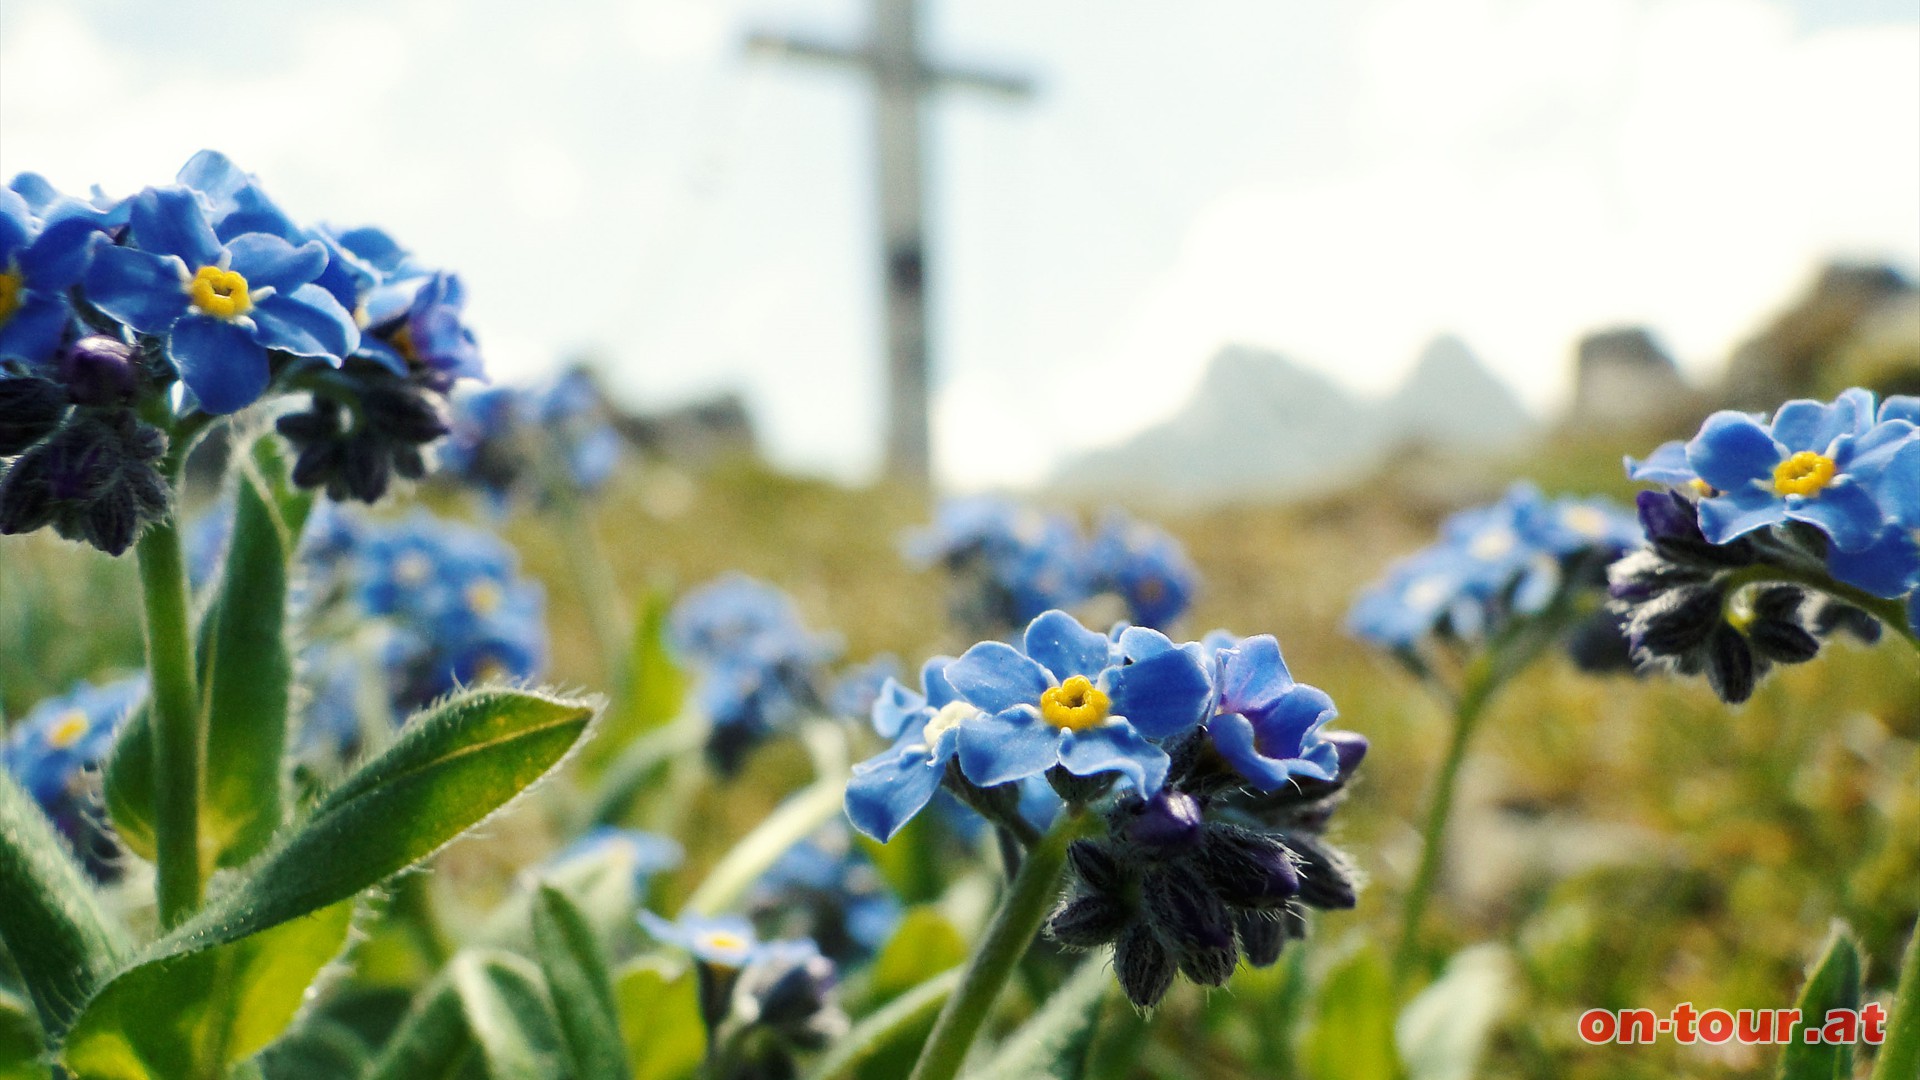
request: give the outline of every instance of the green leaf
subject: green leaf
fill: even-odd
[[[236,471],[234,524],[218,587],[198,624],[196,654],[203,709],[207,717],[205,775],[200,816],[204,867],[240,865],[264,849],[284,819],[285,805],[281,767],[287,736],[293,661],[285,638],[289,568],[312,498],[291,484],[279,439],[269,436],[256,440]],[[106,804],[123,844],[152,860],[154,800],[150,717],[144,705],[128,717],[105,771]]]
[[[871,990],[876,999],[887,1000],[921,984],[935,974],[956,966],[966,958],[969,950],[965,938],[937,908],[928,905],[911,908],[904,913],[895,931],[875,958],[870,977]]]
[[[490,1080],[564,1080],[568,1078],[561,1035],[537,968],[523,958],[504,952],[472,950],[455,957],[449,967],[468,1030],[479,1049]]]
[[[1358,950],[1330,970],[1321,991],[1319,1013],[1307,1037],[1304,1071],[1318,1080],[1393,1080],[1404,1075],[1395,1049],[1393,995],[1387,966],[1377,949],[1370,946]]]
[[[1819,958],[1809,970],[1808,980],[1796,1004],[1801,1013],[1801,1021],[1795,1024],[1782,1054],[1779,1075],[1782,1080],[1847,1080],[1853,1076],[1854,1043],[1806,1043],[1804,1031],[1822,1026],[1830,1009],[1857,1010],[1861,1003],[1861,959],[1851,930],[1843,922],[1835,921]]]
[[[445,971],[420,992],[361,1080],[445,1080],[458,1074],[468,1055],[469,1047],[462,1004],[452,982],[450,970]]]
[[[420,861],[493,813],[562,760],[583,734],[595,711],[590,703],[527,690],[488,688],[464,693],[413,719],[388,749],[361,767],[316,806],[309,818],[282,843],[261,858],[245,883],[219,898],[174,934],[176,948],[233,940],[353,896]]]
[[[45,1080],[51,1069],[39,1059],[45,1047],[42,1032],[27,1004],[0,992],[0,1080]]]
[[[622,969],[616,978],[615,991],[630,1069],[636,1080],[688,1080],[700,1067],[705,1054],[705,1035],[697,998],[696,980],[688,970],[672,971],[653,961],[641,960]]]
[[[67,846],[37,805],[5,769],[0,769],[0,936],[21,975],[43,1027],[51,1037],[64,1032],[81,1005],[132,952],[123,929],[103,912],[81,869],[67,856]]]
[[[621,678],[615,705],[609,709],[600,740],[583,752],[583,763],[592,774],[604,770],[633,739],[665,726],[679,716],[686,700],[687,678],[673,660],[665,638],[672,598],[667,589],[650,590],[636,623],[625,671]]]
[[[809,1076],[807,1080],[843,1080],[881,1052],[886,1051],[917,1030],[923,1042],[938,1012],[959,982],[962,972],[956,967],[931,978],[897,997],[853,1027],[846,1036],[834,1043],[826,1056]]]
[[[264,1080],[336,1080],[343,1077],[358,1077],[370,1067],[372,1059],[368,1046],[357,1034],[345,1025],[329,1019],[309,1017],[287,1035],[267,1048],[256,1060]]]
[[[201,814],[202,844],[211,847],[218,866],[236,866],[262,851],[281,824],[285,814],[281,765],[286,745],[293,663],[286,636],[288,569],[311,503],[311,496],[293,488],[277,436],[256,440],[250,457],[237,472],[235,518],[218,594],[201,622],[198,657],[204,708],[207,714],[205,783]]]
[[[1505,949],[1492,943],[1468,947],[1451,958],[1441,976],[1412,1000],[1400,1013],[1395,1029],[1398,1048],[1412,1080],[1469,1080],[1478,1073],[1479,1064],[1495,1024],[1502,1018],[1512,996],[1513,972]]]
[[[167,954],[138,965],[114,978],[89,1002],[67,1036],[59,1056],[65,1068],[90,1080],[173,1080],[185,1077],[216,1077],[265,1048],[291,1023],[316,975],[344,948],[355,905],[343,902],[250,936],[194,951]]]
[[[631,1076],[621,1039],[613,987],[607,963],[587,918],[565,893],[548,885],[542,885],[535,900],[532,925],[539,963],[554,1003],[573,1075],[608,1080],[625,1080]]]
[[[1105,955],[1097,955],[1082,962],[1075,974],[1048,998],[1044,1007],[1010,1036],[984,1068],[970,1073],[969,1080],[988,1080],[1001,1077],[1019,1077],[1034,1080],[1082,1080],[1087,1052],[1104,999],[1118,987]]]

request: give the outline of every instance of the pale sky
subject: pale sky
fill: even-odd
[[[1585,329],[1621,322],[1647,323],[1702,377],[1834,254],[1920,267],[1920,0],[927,0],[930,55],[1031,72],[1042,91],[1026,105],[944,95],[928,107],[939,472],[958,487],[1033,480],[1069,450],[1113,441],[1175,410],[1218,347],[1234,341],[1279,349],[1363,392],[1389,388],[1434,333],[1456,331],[1538,411],[1565,399],[1571,345]],[[500,378],[530,378],[581,349],[613,360],[612,381],[639,404],[669,404],[729,386],[745,389],[770,449],[783,464],[858,480],[879,456],[879,338],[866,91],[854,75],[741,55],[740,36],[754,26],[855,40],[866,19],[859,0],[331,0],[321,3],[0,0],[0,174],[37,170],[65,187],[125,193],[167,180],[200,147],[228,152],[299,218],[383,225],[423,256],[468,278],[473,319]]]

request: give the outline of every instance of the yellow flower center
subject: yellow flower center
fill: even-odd
[[[252,307],[247,280],[237,272],[210,265],[199,268],[187,287],[190,303],[204,314],[224,320],[233,320],[245,315]]]
[[[1085,677],[1076,675],[1069,678],[1061,685],[1047,690],[1041,696],[1041,715],[1046,722],[1057,728],[1083,730],[1103,723],[1109,715],[1110,699]]]
[[[1836,464],[1831,458],[1809,451],[1800,451],[1781,462],[1774,471],[1774,486],[1777,493],[1784,495],[1815,496],[1832,482],[1836,473]]]
[[[482,616],[490,615],[498,609],[503,601],[504,595],[500,587],[491,581],[481,581],[471,584],[466,591],[466,600],[471,611]]]
[[[88,732],[91,726],[86,714],[82,710],[75,709],[62,714],[47,732],[47,742],[50,747],[56,749],[66,749],[78,743]]]
[[[1719,495],[1718,491],[1702,479],[1696,477],[1689,480],[1688,485],[1695,494],[1700,497],[1713,497]]]
[[[16,271],[0,271],[0,325],[4,325],[18,310],[23,303],[24,277]]]
[[[409,324],[404,321],[388,335],[387,344],[411,364],[420,362],[416,346],[413,341]]]

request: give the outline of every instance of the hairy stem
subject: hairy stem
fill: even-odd
[[[171,517],[146,529],[135,548],[144,602],[147,666],[150,679],[155,802],[156,890],[161,925],[171,928],[199,907],[203,894],[200,857],[199,820],[205,735],[194,668],[188,582],[178,525]]]
[[[910,1080],[953,1080],[1007,980],[1033,940],[1058,896],[1068,843],[1088,830],[1097,819],[1083,810],[1067,810],[1038,843],[1031,847],[961,978],[960,986],[945,1004],[911,1074]]]
[[[1748,586],[1763,584],[1794,584],[1823,593],[1843,603],[1867,612],[1905,640],[1920,651],[1920,637],[1909,622],[1906,605],[1900,598],[1881,598],[1856,587],[1835,580],[1823,570],[1767,564],[1759,564],[1733,571],[1726,578],[1728,596]]]

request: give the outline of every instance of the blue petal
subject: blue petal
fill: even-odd
[[[0,325],[0,358],[14,358],[33,364],[46,360],[55,352],[72,317],[68,304],[59,296],[34,293],[27,296],[16,311]]]
[[[1725,544],[1746,533],[1781,522],[1788,516],[1785,504],[1776,498],[1761,495],[1749,489],[1739,497],[1728,495],[1702,500],[1698,505],[1699,524],[1706,539],[1712,544]]]
[[[216,151],[203,149],[192,156],[176,175],[177,183],[206,195],[217,202],[231,199],[235,193],[250,182],[250,177],[223,154]]]
[[[104,235],[88,219],[70,218],[47,226],[19,258],[20,269],[33,288],[41,290],[64,290],[79,282],[84,274],[92,254],[92,245]]]
[[[1148,738],[1164,739],[1193,727],[1212,701],[1212,685],[1204,666],[1186,651],[1173,650],[1124,666],[1111,669],[1105,677],[1113,715],[1123,717]]]
[[[1043,666],[1002,642],[983,642],[973,646],[946,668],[946,677],[959,696],[984,711],[997,713],[1018,705],[1038,705],[1041,696],[1053,683]]]
[[[1920,577],[1920,546],[1903,528],[1895,527],[1886,530],[1872,543],[1857,551],[1831,550],[1828,557],[1829,570],[1837,579],[1883,598],[1899,597],[1914,589]]]
[[[302,285],[288,292],[278,292],[256,303],[249,313],[258,326],[257,340],[263,345],[299,356],[329,358],[337,362],[352,354],[359,344],[359,333],[351,317],[326,290],[316,285]]]
[[[282,291],[288,291],[313,281],[326,268],[328,257],[325,246],[317,240],[296,246],[279,237],[265,233],[248,233],[234,238],[228,245],[232,256],[230,268],[241,274],[253,291],[269,287]]]
[[[1017,708],[998,714],[982,715],[969,720],[958,727],[958,754],[963,774],[976,785],[986,787],[1040,774],[1057,762],[1060,739],[1058,730],[1044,723],[1033,708]]]
[[[192,270],[218,263],[223,251],[208,221],[205,209],[196,193],[184,188],[146,189],[132,200],[130,221],[133,235],[140,249],[157,254],[178,256]]]
[[[1243,640],[1226,658],[1222,668],[1219,692],[1221,710],[1229,712],[1239,712],[1267,707],[1293,684],[1276,639],[1271,635],[1259,635]]]
[[[953,661],[953,657],[941,655],[928,659],[921,669],[921,682],[927,705],[935,710],[955,700],[958,696],[946,675],[946,669]]]
[[[1696,437],[1687,447],[1688,462],[1701,479],[1719,490],[1732,493],[1748,488],[1754,481],[1768,478],[1783,456],[1771,435],[1751,415],[1723,410],[1709,417]]]
[[[870,718],[875,731],[882,737],[890,740],[898,737],[912,718],[925,719],[928,712],[926,700],[892,678],[887,678],[876,696],[870,712]]]
[[[184,267],[178,258],[121,247],[105,247],[97,252],[86,274],[85,291],[88,300],[114,318],[142,333],[163,334],[186,312],[189,303],[183,285]]]
[[[1887,523],[1888,517],[1866,489],[1857,483],[1843,482],[1830,485],[1813,497],[1788,496],[1784,516],[1812,524],[1826,532],[1835,546],[1845,551],[1857,551],[1874,542]]]
[[[32,215],[25,200],[11,189],[0,189],[0,267],[12,261],[18,251],[27,246],[32,230]]]
[[[1810,400],[1792,400],[1777,408],[1770,426],[1772,438],[1791,452],[1810,450],[1823,453],[1833,440],[1846,431],[1850,410]]]
[[[1881,403],[1878,419],[1882,422],[1899,419],[1920,426],[1920,396],[1908,395],[1892,395]]]
[[[1271,757],[1261,754],[1257,748],[1257,734],[1251,721],[1243,715],[1235,713],[1221,713],[1208,722],[1208,733],[1221,756],[1247,781],[1262,791],[1273,791],[1288,784],[1301,765],[1318,768],[1296,757]],[[1320,779],[1332,779],[1328,776],[1316,776]]]
[[[270,374],[267,352],[239,324],[194,314],[178,320],[169,339],[169,350],[183,380],[205,412],[218,415],[234,412],[256,401],[268,385]]]
[[[1642,460],[1626,457],[1624,463],[1628,476],[1637,481],[1667,484],[1673,486],[1683,486],[1696,478],[1695,472],[1687,462],[1686,445],[1684,441],[1675,440],[1663,444]]]
[[[1123,656],[1137,662],[1170,650],[1177,646],[1162,632],[1143,626],[1134,625],[1125,627],[1118,636],[1117,643]]]
[[[1026,654],[1050,671],[1056,679],[1062,682],[1075,675],[1091,678],[1107,665],[1109,644],[1105,636],[1086,629],[1067,613],[1056,609],[1045,612],[1033,620],[1026,629],[1024,640]]]
[[[1873,480],[1872,488],[1883,509],[1896,521],[1909,528],[1920,528],[1920,439],[1902,446]]]
[[[1068,771],[1081,777],[1106,772],[1121,772],[1141,794],[1151,794],[1159,790],[1164,783],[1170,763],[1168,754],[1145,738],[1127,722],[1109,722],[1099,726],[1077,731],[1069,730],[1063,733],[1059,745],[1059,761]]]
[[[845,809],[850,822],[864,834],[885,844],[908,821],[924,808],[939,788],[946,769],[946,760],[931,760],[926,748],[914,746],[895,748],[855,767],[846,789]]]

